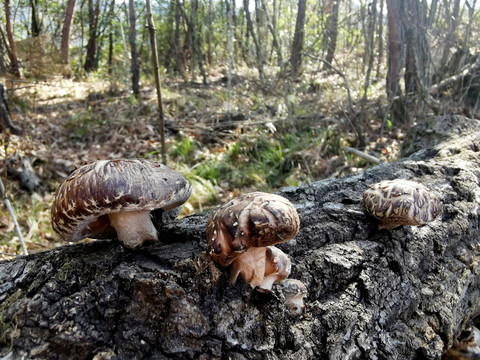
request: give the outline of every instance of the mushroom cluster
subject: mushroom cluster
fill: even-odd
[[[423,225],[433,220],[442,213],[443,206],[438,197],[424,185],[414,181],[399,179],[394,180],[386,180],[372,185],[364,192],[363,199],[366,210],[372,215],[379,220],[381,224],[379,228],[393,228],[403,225]]]
[[[239,275],[253,287],[259,287],[263,289],[270,290],[273,284],[285,279],[290,274],[291,264],[287,255],[273,245],[285,242],[294,238],[299,230],[300,222],[295,207],[285,198],[278,195],[260,192],[252,192],[240,196],[226,203],[212,214],[207,225],[206,233],[209,254],[222,268],[231,265],[230,281],[235,282]]]
[[[105,239],[117,236],[120,241],[127,247],[134,248],[149,240],[158,240],[157,230],[151,219],[151,212],[158,209],[165,212],[163,218],[176,218],[180,213],[182,204],[186,202],[190,196],[192,191],[191,185],[184,175],[158,162],[139,159],[131,160],[122,159],[118,160],[106,160],[91,162],[75,170],[60,186],[55,193],[51,213],[52,227],[64,241],[75,241],[85,238]]]

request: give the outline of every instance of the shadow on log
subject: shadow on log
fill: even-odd
[[[241,281],[234,285],[228,284],[228,275],[205,256],[206,243],[204,233],[209,214],[187,217],[164,229],[164,244],[151,244],[136,250],[125,249],[115,240],[68,246],[0,263],[0,333],[1,353],[4,359],[33,358],[65,359],[367,359],[439,359],[463,328],[480,313],[480,234],[478,213],[480,196],[480,125],[477,121],[460,117],[438,117],[414,128],[404,144],[411,157],[378,166],[358,175],[322,181],[298,188],[285,188],[279,193],[295,203],[301,220],[301,229],[295,240],[278,246],[291,257],[293,268],[290,277],[301,280],[308,289],[305,313],[296,316],[287,311],[280,285],[275,285],[272,295],[260,294]],[[378,230],[378,222],[366,214],[362,202],[363,193],[371,183],[394,178],[414,179],[437,191],[445,205],[442,218],[423,226]],[[425,148],[412,152],[412,145],[427,135],[430,140],[422,143]],[[442,142],[438,142],[433,133],[443,135]]]

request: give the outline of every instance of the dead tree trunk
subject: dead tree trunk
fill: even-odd
[[[206,256],[204,235],[208,214],[189,216],[163,229],[163,244],[151,244],[134,251],[124,248],[116,241],[101,241],[64,247],[0,263],[0,354],[6,358],[88,359],[95,358],[142,359],[261,359],[439,359],[444,351],[452,345],[454,337],[480,313],[480,236],[479,217],[480,187],[478,178],[480,159],[480,128],[479,121],[457,117],[431,118],[413,129],[407,137],[404,150],[410,157],[376,167],[358,175],[322,181],[305,186],[282,189],[279,193],[295,203],[301,219],[301,229],[296,239],[280,246],[291,258],[293,266],[291,276],[304,282],[308,290],[305,313],[296,316],[287,312],[280,284],[275,286],[271,294],[254,291],[245,283],[229,284],[227,272],[220,269]],[[444,212],[441,218],[426,226],[378,230],[378,223],[364,212],[361,196],[370,183],[393,178],[416,179],[438,192],[444,204]]]

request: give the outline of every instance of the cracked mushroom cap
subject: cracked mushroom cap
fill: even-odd
[[[363,199],[366,210],[372,215],[379,220],[381,224],[379,228],[392,228],[403,225],[421,225],[434,220],[437,216],[441,214],[443,207],[441,202],[437,196],[422,184],[413,181],[401,179],[382,181],[372,185],[364,193]]]
[[[241,254],[233,260],[230,276],[230,282],[235,283],[239,275],[250,285],[254,288],[259,287],[263,289],[270,290],[274,284],[279,282],[288,277],[291,271],[291,263],[289,257],[279,249],[273,246],[266,247],[254,247]]]
[[[209,255],[223,267],[230,265],[237,256],[253,247],[264,247],[285,242],[295,237],[299,230],[300,222],[296,209],[286,198],[278,195],[260,192],[253,192],[239,196],[223,205],[210,216],[206,232]]]
[[[162,209],[170,213],[175,217],[179,214],[182,204],[188,200],[192,191],[191,185],[184,175],[158,162],[140,159],[128,160],[123,159],[94,161],[75,170],[60,186],[55,193],[51,213],[52,227],[64,241],[76,241],[87,237],[99,239],[111,238],[117,235],[119,240],[123,242],[125,246],[133,248],[138,246],[147,240],[158,240],[157,231],[151,220],[150,211],[157,209]]]

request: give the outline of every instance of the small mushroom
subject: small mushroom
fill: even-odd
[[[295,237],[299,230],[300,223],[298,215],[293,205],[285,198],[278,195],[260,192],[252,192],[240,196],[226,203],[211,215],[206,230],[209,254],[217,263],[224,267],[229,266],[238,255],[253,247],[264,247],[285,242]]]
[[[239,274],[252,288],[258,287],[267,290],[271,290],[273,284],[281,281],[288,277],[291,271],[291,262],[287,255],[277,248],[272,245],[267,247],[254,247],[241,254],[233,261],[230,276],[230,282],[235,283]]]
[[[305,307],[303,300],[307,294],[307,290],[305,285],[299,280],[295,279],[287,279],[282,282],[282,286],[283,290],[286,300],[286,306],[289,311],[293,314],[298,315],[302,313]]]
[[[174,218],[178,216],[181,210],[181,205],[188,200],[192,191],[191,185],[184,175],[158,162],[140,159],[121,160],[104,160],[92,162],[77,169],[60,185],[55,194],[51,212],[52,227],[59,235],[62,240],[69,241],[76,241],[87,237],[99,239],[110,238],[117,235],[119,240],[127,247],[132,248],[142,245],[145,240],[158,240],[157,230],[151,220],[151,211],[161,209],[166,212],[167,217]]]
[[[401,179],[382,181],[372,185],[364,192],[363,199],[366,210],[372,215],[379,220],[381,224],[379,228],[393,228],[403,225],[421,225],[434,220],[437,216],[441,214],[443,207],[441,202],[437,196],[422,184],[413,181]]]

